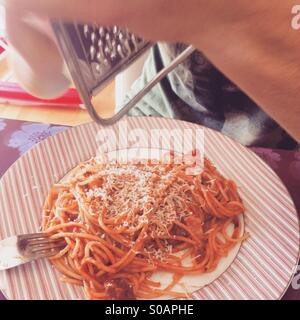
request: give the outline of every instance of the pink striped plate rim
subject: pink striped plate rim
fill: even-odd
[[[128,146],[128,131],[133,146],[149,147],[148,137],[154,128],[167,135],[175,128],[179,134],[183,130],[196,131],[202,129],[204,136],[205,154],[225,176],[237,182],[241,196],[246,207],[245,220],[246,231],[250,232],[251,237],[243,243],[236,258],[229,268],[215,281],[193,294],[193,299],[262,299],[267,300],[280,299],[290,284],[299,256],[299,222],[295,207],[285,187],[275,173],[257,156],[246,148],[217,132],[185,122],[160,118],[128,117],[120,124],[104,128],[94,123],[79,126],[65,131],[47,139],[32,149],[18,160],[3,177],[0,183],[0,239],[14,235],[37,232],[41,223],[41,210],[46,196],[52,184],[57,182],[79,163],[95,156],[97,150],[104,152],[116,148],[123,149]],[[0,274],[0,288],[8,299],[56,299],[85,299],[82,289],[75,286],[65,284],[60,281],[58,272],[52,268],[47,260],[40,260]],[[144,141],[137,141],[141,130],[147,134]],[[179,140],[175,137],[175,146]],[[123,129],[126,121],[127,130]],[[117,142],[112,137],[118,137]]]

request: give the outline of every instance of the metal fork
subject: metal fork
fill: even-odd
[[[36,233],[30,234],[16,236],[8,238],[4,240],[0,241],[0,270],[4,270],[12,268],[28,262],[42,258],[46,258],[51,257],[55,255],[60,252],[66,244],[65,239],[51,239],[51,235],[44,233]]]
[[[44,258],[53,256],[59,252],[66,244],[65,239],[51,239],[49,234],[43,233],[36,233],[32,234],[22,235],[17,236],[18,240],[17,244],[20,252],[24,257],[33,258],[35,259],[40,258]]]

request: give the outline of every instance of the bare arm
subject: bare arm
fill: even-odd
[[[293,1],[273,0],[271,6],[269,1],[254,0],[250,1],[219,1],[219,13],[215,6],[215,13],[218,17],[217,22],[207,29],[203,37],[196,43],[206,54],[212,62],[262,107],[264,111],[290,133],[300,143],[300,32],[293,29],[291,25]],[[228,4],[234,2],[231,13],[227,15],[223,13],[226,3],[229,12]]]
[[[276,121],[300,142],[300,31],[295,31],[291,26],[292,8],[296,1],[290,0],[257,0],[147,0],[143,1],[137,0],[63,0],[5,0],[11,11],[29,10],[43,16],[80,20],[86,22],[92,21],[107,25],[116,24],[127,27],[151,40],[182,41],[194,44],[198,48],[222,71],[254,100]]]

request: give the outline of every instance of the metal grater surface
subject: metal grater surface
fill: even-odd
[[[66,61],[69,65],[70,72],[75,84],[81,83],[81,87],[88,91],[88,94],[94,96],[113,79],[118,74],[125,69],[149,48],[151,44],[137,37],[127,30],[121,29],[116,26],[108,28],[95,25],[88,25],[54,22],[53,26]]]
[[[153,45],[136,36],[127,30],[121,29],[115,26],[110,28],[94,25],[86,25],[56,21],[52,23],[59,46],[64,57],[73,81],[80,95],[85,106],[93,119],[97,122],[103,125],[110,125],[121,119],[125,115],[157,84],[189,56],[196,50],[191,46],[189,47],[177,57],[167,66],[158,72],[156,76],[145,85],[146,86],[121,108],[116,108],[116,113],[106,118],[103,114],[103,105],[96,103],[96,97],[98,93],[122,71],[126,69],[147,50]]]

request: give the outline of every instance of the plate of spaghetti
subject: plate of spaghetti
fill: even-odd
[[[51,189],[43,211],[44,220],[42,230],[51,234],[55,238],[66,238],[66,246],[62,251],[51,259],[52,263],[63,274],[62,281],[83,286],[87,298],[120,299],[189,298],[192,293],[214,279],[228,267],[234,257],[239,244],[245,239],[243,223],[244,206],[239,196],[235,183],[222,177],[209,160],[205,158],[204,167],[200,174],[189,174],[188,169],[192,169],[195,165],[177,161],[175,157],[167,160],[156,158],[147,157],[143,159],[129,159],[125,162],[116,161],[105,163],[94,158],[76,167],[62,181]],[[128,150],[120,150],[117,155],[121,158],[129,154]]]
[[[34,232],[38,230],[49,233],[54,238],[65,239],[65,247],[55,256],[47,260],[39,260],[12,270],[0,273],[0,288],[9,299],[234,299],[278,299],[283,295],[291,280],[299,255],[299,225],[298,216],[288,192],[274,172],[261,160],[249,150],[219,133],[185,122],[162,119],[128,118],[124,122],[105,129],[95,124],[88,124],[68,130],[42,142],[18,160],[3,177],[0,184],[0,219],[4,222],[0,227],[1,237]],[[199,130],[203,133],[201,159],[199,163],[192,151],[196,149]],[[188,132],[196,134],[188,137],[190,153],[183,153],[182,143]],[[172,144],[167,147],[161,143],[171,132]],[[151,147],[147,138],[159,134],[162,139],[151,139]]]

